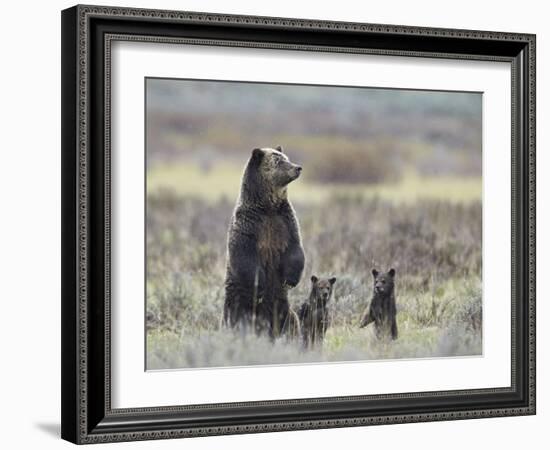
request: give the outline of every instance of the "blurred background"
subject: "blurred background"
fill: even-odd
[[[481,94],[273,84],[147,79],[147,142],[148,188],[153,191],[165,186],[180,193],[205,195],[212,199],[226,195],[231,197],[237,193],[244,162],[253,148],[282,145],[291,158],[305,167],[303,182],[293,187],[293,197],[308,201],[325,197],[343,187],[356,193],[380,195],[393,201],[422,197],[441,197],[452,200],[480,198],[481,186]]]
[[[481,354],[482,322],[481,270],[482,192],[482,95],[473,93],[164,79],[146,79],[147,231],[147,362],[151,369],[388,358],[475,355]],[[268,344],[254,337],[230,336],[220,328],[225,270],[225,244],[227,227],[238,194],[243,169],[253,148],[282,145],[290,159],[304,167],[302,177],[289,186],[289,195],[300,221],[307,261],[302,283],[290,292],[291,305],[296,308],[308,297],[310,274],[338,277],[331,311],[334,324],[323,347],[305,354],[291,343]],[[357,323],[369,302],[372,285],[370,270],[375,266],[382,270],[396,267],[399,341],[379,344],[368,330],[357,330]]]

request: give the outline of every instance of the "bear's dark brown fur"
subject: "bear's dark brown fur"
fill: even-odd
[[[325,335],[330,323],[327,304],[332,296],[332,291],[336,278],[324,279],[320,279],[314,275],[311,278],[312,286],[309,298],[307,302],[303,303],[299,311],[300,327],[301,325],[303,345],[306,349],[322,343]]]
[[[228,326],[246,329],[252,327],[257,332],[266,332],[273,338],[279,336],[289,319],[288,289],[296,286],[300,280],[305,262],[304,252],[302,247],[298,221],[294,210],[287,197],[287,185],[300,175],[301,167],[292,163],[279,147],[276,148],[254,149],[243,174],[240,193],[229,228],[227,245],[228,255],[225,288],[224,321]]]
[[[380,273],[374,268],[372,272],[374,278],[373,297],[368,310],[361,322],[360,327],[365,327],[374,321],[376,334],[379,339],[390,335],[393,340],[397,339],[398,335],[396,316],[396,303],[394,289],[395,271],[392,267],[387,273]]]

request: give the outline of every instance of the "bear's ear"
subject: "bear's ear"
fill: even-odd
[[[379,273],[376,269],[372,269],[372,274],[374,278],[378,278],[377,277]]]
[[[258,164],[261,162],[265,154],[265,153],[262,149],[258,148],[256,148],[252,150],[251,162]]]
[[[329,279],[330,284],[333,285],[334,285],[334,284],[336,281],[336,277],[333,277]]]
[[[312,275],[311,278],[312,283],[314,283],[314,284],[318,282],[318,278],[314,275]]]
[[[394,277],[396,272],[394,268],[391,268],[388,273],[392,278]]]
[[[284,153],[283,147],[279,145],[275,147],[275,149],[282,153]]]

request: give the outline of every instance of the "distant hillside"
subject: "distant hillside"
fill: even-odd
[[[367,157],[371,174],[385,176],[380,170],[386,171],[388,166],[399,171],[412,168],[419,173],[467,175],[481,176],[481,93],[472,93],[274,84],[255,83],[149,79],[147,83],[147,112],[148,162],[195,159],[204,162],[205,158],[230,160],[242,162],[242,152],[258,146],[284,145],[303,161],[314,161],[317,166],[328,163],[328,170],[337,165],[340,171],[349,172],[348,165],[361,175],[360,161]],[[390,162],[379,169],[373,162],[382,155]],[[334,174],[329,173],[326,179],[332,179]],[[395,177],[395,173],[386,172],[388,176]],[[347,160],[345,165],[338,158]]]

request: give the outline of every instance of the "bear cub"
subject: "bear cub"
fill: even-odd
[[[336,278],[334,277],[327,279],[316,277],[314,274],[311,278],[312,286],[309,298],[301,307],[298,314],[302,332],[303,345],[306,349],[322,343],[328,327],[330,325],[327,305],[332,296],[333,288]]]
[[[396,303],[394,289],[395,271],[392,267],[387,273],[380,273],[375,269],[371,270],[374,278],[373,297],[368,310],[360,324],[360,328],[365,327],[374,321],[376,334],[379,339],[390,336],[393,340],[397,339],[398,335],[396,316]]]

